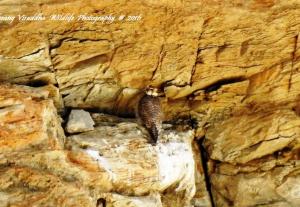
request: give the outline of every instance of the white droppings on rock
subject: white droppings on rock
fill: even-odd
[[[173,182],[179,181],[179,184],[175,191],[181,191],[186,190],[191,194],[187,197],[192,197],[195,192],[194,179],[195,165],[191,148],[189,148],[187,144],[182,142],[178,143],[172,142],[161,144],[160,142],[157,147],[158,165],[160,182],[161,184],[161,189],[165,189],[175,183]]]
[[[100,166],[106,170],[109,174],[110,176],[110,180],[112,181],[116,180],[116,176],[114,172],[113,174],[112,168],[108,160],[105,158],[99,155],[99,151],[91,149],[88,149],[84,151],[89,155],[100,164],[98,165]]]

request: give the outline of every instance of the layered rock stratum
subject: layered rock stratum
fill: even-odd
[[[101,1],[76,1],[32,0],[20,1],[0,0],[0,13],[4,15],[33,15],[41,13],[45,16],[56,14],[92,15],[113,15],[117,17],[115,22],[107,23],[84,21],[26,21],[0,22],[0,146],[0,206],[183,206],[231,206],[238,207],[259,206],[292,207],[300,205],[299,161],[300,149],[300,86],[299,59],[300,4],[299,0],[229,0],[223,1],[193,0]],[[146,131],[133,119],[135,106],[143,91],[148,85],[161,89],[164,95],[161,99],[166,123],[162,140],[155,146],[148,144]],[[64,130],[70,109],[83,109],[91,113],[95,126],[94,130],[71,135]],[[118,16],[142,16],[139,21],[128,21]]]

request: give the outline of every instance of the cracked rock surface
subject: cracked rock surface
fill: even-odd
[[[196,170],[192,145],[194,130],[179,131],[171,128],[164,131],[162,138],[156,146],[149,144],[147,131],[133,121],[103,114],[93,113],[96,125],[94,130],[66,137],[61,126],[61,121],[54,106],[52,99],[48,97],[48,92],[26,86],[0,85],[0,103],[1,107],[0,114],[1,125],[0,142],[1,146],[0,157],[0,206],[95,206],[100,199],[104,200],[107,206],[154,206],[189,206],[195,194],[196,189],[195,180],[195,174]],[[201,186],[205,191],[205,186]]]
[[[251,0],[247,1],[233,0],[220,1],[202,0],[148,0],[138,3],[132,0],[105,1],[79,1],[34,0],[18,1],[6,0],[0,2],[0,14],[12,15],[24,14],[33,15],[42,11],[45,16],[55,13],[91,14],[142,15],[142,21],[105,24],[77,21],[73,22],[59,21],[0,23],[0,142],[0,206],[102,206],[148,206],[243,207],[277,206],[282,207],[298,207],[300,203],[299,165],[300,149],[299,137],[300,111],[300,54],[299,50],[300,16],[300,0]],[[146,132],[134,120],[109,115],[133,117],[135,107],[143,89],[149,85],[160,88],[164,95],[161,99],[166,122],[172,123],[170,128],[165,129],[164,138],[155,148],[148,144]],[[61,122],[72,108],[89,110],[96,125],[94,130],[66,137]]]

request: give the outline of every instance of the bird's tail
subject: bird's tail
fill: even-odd
[[[160,131],[156,126],[153,126],[149,131],[151,138],[151,142],[152,144],[156,144],[159,137]]]

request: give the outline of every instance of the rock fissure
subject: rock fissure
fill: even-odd
[[[233,78],[221,79],[212,84],[201,89],[205,91],[205,93],[209,93],[215,91],[216,91],[222,87],[222,86],[227,85],[233,84],[235,83],[242,82],[248,79],[245,78],[243,77],[237,77]]]
[[[39,48],[41,49],[37,49],[37,50],[32,52],[29,54],[23,55],[19,57],[15,58],[18,59],[22,59],[27,58],[31,56],[36,55],[40,53],[46,49],[44,48]]]
[[[299,207],[299,148],[300,126],[298,109],[300,81],[299,70],[299,4],[298,0],[284,1],[225,1],[218,3],[204,0],[183,2],[179,0],[148,1],[141,4],[131,1],[124,3],[113,1],[71,1],[65,4],[50,0],[44,0],[42,4],[33,1],[21,3],[16,7],[8,1],[0,5],[0,12],[18,16],[20,11],[29,14],[39,13],[36,8],[46,14],[59,13],[95,15],[112,14],[117,16],[116,22],[108,23],[49,21],[2,23],[0,47],[0,110],[0,168],[0,206],[77,206],[94,207],[103,203],[96,200],[103,198],[107,206],[124,207],[186,207],[192,205],[196,207],[224,206],[228,207],[269,206]],[[107,114],[133,117],[135,104],[146,86],[160,87],[165,94],[160,99],[165,116],[163,141],[155,147],[148,145],[147,135],[134,119],[119,118]],[[69,111],[84,109],[88,111],[69,126],[69,132],[62,130],[67,127]],[[140,21],[127,21],[130,15],[141,15]],[[196,137],[206,136],[197,149]],[[17,186],[13,191],[4,190],[11,185]],[[57,112],[62,112],[63,123]],[[8,82],[16,85],[6,85],[1,82]]]
[[[161,46],[159,54],[157,60],[158,58],[157,63],[152,73],[151,79],[149,80],[153,80],[154,79],[156,74],[158,70],[160,70],[163,59],[165,55],[164,52],[164,44],[161,45],[163,46]]]
[[[291,54],[291,69],[288,85],[288,90],[289,92],[292,84],[292,79],[294,71],[294,66],[297,56],[296,58],[296,54],[298,47],[297,49],[298,39],[299,35],[297,34],[294,38],[294,45],[293,50]]]
[[[205,138],[206,137],[202,137],[197,143],[200,149],[200,154],[202,161],[202,166],[204,173],[206,190],[208,191],[209,196],[211,204],[212,207],[216,207],[214,201],[212,190],[212,187],[210,179],[211,179],[210,176],[208,166],[208,160],[209,154],[208,156],[207,151],[203,145],[203,141]]]

